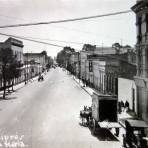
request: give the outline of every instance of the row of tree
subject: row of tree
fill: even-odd
[[[20,76],[21,72],[20,68],[21,66],[20,62],[17,61],[17,59],[16,55],[14,55],[12,50],[9,48],[5,48],[0,49],[0,78],[2,82],[3,86],[1,89],[3,90],[3,99],[5,99],[6,93],[7,88],[9,92],[10,86],[12,89],[13,92],[14,80],[14,79],[18,78]]]
[[[63,50],[60,51],[57,55],[57,59],[56,60],[58,64],[65,67],[66,68],[68,68],[66,67],[70,64],[66,62],[69,62],[69,57],[70,59],[71,54],[75,52],[75,49],[74,49],[70,47],[64,47]]]

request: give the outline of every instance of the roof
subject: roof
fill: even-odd
[[[148,126],[143,120],[139,120],[129,119],[125,121],[129,121],[127,122],[129,123],[131,127],[140,128],[148,128]]]
[[[24,53],[25,56],[43,56],[45,54],[39,53]]]
[[[98,96],[99,98],[99,100],[117,100],[117,97],[112,95],[104,94],[100,94],[96,92],[93,93],[93,94]]]
[[[116,50],[114,48],[110,47],[96,47],[95,51],[94,52],[94,53],[102,55],[103,54],[116,54]]]
[[[15,46],[22,47],[24,47],[23,42],[20,40],[10,37],[4,42],[7,43],[8,42]]]

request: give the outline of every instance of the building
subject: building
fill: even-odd
[[[9,37],[11,38],[9,38],[5,41],[0,43],[0,50],[1,48],[5,49],[8,48],[12,50],[13,51],[13,55],[15,56],[17,61],[20,65],[20,67],[22,67],[24,62],[23,55],[23,46],[24,48],[23,42],[17,39],[13,38]],[[15,78],[14,80],[14,84],[18,83],[22,81],[22,74],[19,78]],[[4,87],[3,86],[2,78],[0,75],[0,88]]]
[[[5,42],[1,42],[0,44],[0,48],[5,48],[3,49],[8,48],[10,48],[13,52],[13,53],[15,56],[18,62],[20,62],[22,65],[24,63],[23,56],[23,46],[24,48],[23,42],[17,39],[13,38],[9,37],[11,38],[8,38]]]
[[[51,56],[47,56],[46,64],[47,62],[46,68],[49,68],[55,63],[53,62],[57,60],[54,60]]]
[[[85,44],[84,45],[81,51],[80,52],[80,75],[81,79],[87,80],[86,79],[86,66],[87,56],[90,55],[94,54],[95,49],[96,51],[96,46],[95,45],[93,46],[94,45]]]
[[[46,64],[47,60],[46,55],[42,52],[40,53],[25,53],[24,56],[24,63],[26,64],[31,61],[35,63],[38,63],[41,67],[42,65],[43,70],[45,68],[47,63]]]
[[[94,85],[92,86],[101,92],[101,93],[105,93],[114,95],[118,95],[118,78],[120,77],[132,79],[133,77],[136,73],[136,66],[127,62],[127,61],[111,55],[97,55],[93,54],[95,55],[88,55],[85,67],[86,75],[86,80],[90,83]]]
[[[98,90],[102,93],[105,93],[105,80],[104,82],[105,74],[105,69],[106,61],[104,59],[98,58],[93,57],[93,55],[88,55],[88,59],[86,63],[86,81],[88,81],[88,85],[89,84],[93,87]]]
[[[146,0],[138,0],[137,2],[131,9],[135,12],[136,16],[137,37],[136,49],[137,53],[137,73],[135,77],[135,81],[137,89],[137,113],[138,117],[143,119],[144,120],[148,123],[148,1]]]
[[[96,47],[95,51],[93,52],[96,54],[101,55],[112,54],[116,54],[116,52],[115,48],[109,47]]]
[[[70,60],[69,58],[70,62],[69,61],[71,68],[71,72],[78,77],[79,77],[80,73],[79,74],[80,68],[80,53],[78,52],[73,52],[70,56]]]

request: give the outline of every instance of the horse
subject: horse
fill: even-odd
[[[84,125],[88,125],[89,124],[89,120],[91,117],[91,111],[87,110],[81,110],[80,113],[80,117],[82,121],[82,123],[80,124]]]

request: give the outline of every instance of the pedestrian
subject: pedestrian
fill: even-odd
[[[121,103],[121,111],[124,111],[125,106],[123,101],[121,99],[120,105]]]
[[[118,109],[119,115],[122,111],[121,108],[122,110],[121,106],[121,102],[119,100],[118,105]]]
[[[119,128],[115,128],[115,132],[116,132],[115,134],[118,138],[120,130]]]
[[[126,111],[129,111],[129,103],[126,99],[125,105]]]
[[[86,106],[84,106],[84,111],[86,111]]]

